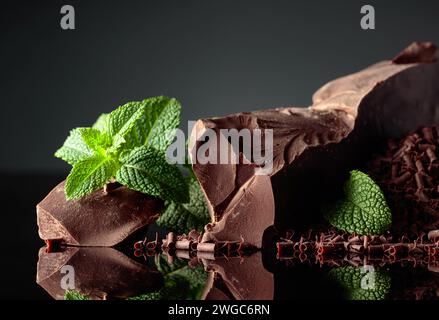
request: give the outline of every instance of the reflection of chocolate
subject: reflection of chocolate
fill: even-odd
[[[261,256],[261,251],[250,256],[243,258],[241,257],[215,258],[215,260],[206,260],[202,259],[207,271],[210,271],[209,275],[203,295],[203,299],[210,300],[227,300],[231,299],[242,300],[269,300],[273,299],[274,293],[274,284],[273,275],[264,268]]]
[[[122,186],[106,193],[101,190],[96,191],[89,195],[78,200],[66,201],[64,190],[65,182],[62,182],[49,193],[37,206],[37,218],[40,237],[45,240],[58,239],[68,244],[86,246],[112,246],[118,244],[135,231],[155,221],[164,205],[162,201],[138,192],[130,190]]]
[[[61,268],[66,265],[73,267],[74,273],[74,289],[90,299],[121,299],[157,290],[161,287],[163,280],[161,273],[146,266],[138,263],[116,250],[111,248],[87,248],[69,247],[61,252],[46,253],[46,248],[40,248],[37,270],[37,283],[45,289],[50,295],[56,299],[63,299],[65,291],[61,286],[62,279],[68,275],[71,276],[71,271],[66,272]]]
[[[333,81],[325,85],[314,94],[312,107],[306,108],[285,108],[236,114],[224,117],[198,120],[192,132],[192,143],[203,136],[208,128],[217,132],[218,141],[199,141],[194,144],[190,154],[194,155],[200,146],[207,143],[213,145],[226,138],[219,133],[219,129],[273,129],[274,148],[273,171],[270,176],[255,176],[254,165],[238,164],[194,164],[193,168],[205,194],[213,222],[207,226],[203,241],[227,240],[232,241],[242,240],[261,247],[263,230],[274,222],[278,228],[308,228],[321,218],[318,213],[321,202],[335,196],[333,192],[345,178],[346,171],[363,163],[386,138],[400,136],[422,125],[439,124],[439,63],[426,63],[426,49],[430,54],[436,50],[430,45],[419,43],[409,47],[410,55],[409,64],[404,64],[402,58],[398,59],[399,64],[389,61],[383,61],[357,73]]]

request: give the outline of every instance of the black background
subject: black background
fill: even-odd
[[[163,94],[175,97],[183,104],[183,121],[241,111],[290,105],[305,106],[310,104],[312,93],[328,80],[356,71],[379,60],[390,58],[414,40],[428,40],[439,43],[439,1],[317,1],[313,0],[301,1],[228,1],[197,0],[175,1],[0,1],[0,134],[2,139],[0,166],[2,211],[1,264],[2,283],[0,287],[0,298],[48,298],[43,290],[34,284],[36,271],[37,249],[43,243],[38,239],[35,216],[35,205],[67,172],[68,166],[52,154],[61,145],[71,128],[90,125],[100,113],[110,111],[125,102]],[[365,4],[373,4],[376,10],[376,30],[365,31],[360,28],[360,7]],[[76,30],[62,30],[59,25],[61,16],[60,9],[63,4],[73,5],[76,11]]]
[[[0,171],[65,172],[69,167],[52,155],[63,142],[71,128],[90,125],[100,113],[110,111],[125,102],[163,94],[179,99],[183,106],[183,121],[192,120],[202,117],[221,115],[239,111],[291,105],[305,106],[310,104],[312,93],[327,81],[358,70],[380,60],[392,57],[413,40],[430,40],[439,43],[439,2],[435,0],[373,1],[344,0],[332,1],[254,0],[102,1],[91,0],[83,1],[0,1],[0,91],[0,133],[3,142]],[[360,7],[366,3],[374,5],[376,12],[376,30],[365,31],[360,28]],[[60,25],[60,7],[65,4],[73,5],[76,12],[76,30],[61,30]]]

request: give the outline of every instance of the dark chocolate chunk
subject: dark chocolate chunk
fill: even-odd
[[[53,298],[63,300],[66,289],[65,285],[71,286],[70,289],[77,291],[93,300],[110,299],[123,299],[141,294],[159,290],[163,283],[163,277],[161,273],[156,270],[136,262],[113,248],[91,248],[67,247],[62,251],[49,253],[44,247],[40,249],[37,270],[37,283],[45,289]],[[63,281],[67,275],[71,281]],[[64,270],[65,266],[69,266],[69,270]]]
[[[414,42],[394,58],[393,61],[396,64],[424,63],[431,63],[436,61],[436,55],[437,47],[433,43],[429,42]]]
[[[102,190],[98,190],[87,196],[78,200],[66,201],[64,189],[65,182],[62,182],[51,191],[37,206],[37,221],[39,228],[39,235],[44,240],[58,240],[70,245],[85,246],[113,246],[121,242],[134,232],[154,222],[158,217],[163,207],[163,201],[135,191],[130,190],[124,186],[120,186],[106,193]]]
[[[423,125],[439,124],[439,63],[423,63],[431,60],[433,46],[426,43],[412,45],[406,51],[420,54],[415,64],[398,64],[391,60],[381,62],[359,72],[333,81],[325,85],[313,95],[313,105],[307,108],[292,107],[234,114],[224,117],[198,120],[193,130],[191,138],[194,142],[191,152],[192,156],[204,144],[219,144],[224,137],[219,133],[220,129],[273,129],[274,148],[273,173],[267,176],[255,176],[254,165],[242,163],[234,164],[193,164],[193,168],[207,199],[212,221],[205,229],[204,241],[245,241],[260,247],[264,230],[274,223],[278,229],[295,228],[307,229],[320,220],[320,204],[336,197],[335,190],[341,190],[340,185],[345,180],[348,170],[360,166],[388,138],[399,137]],[[218,141],[199,141],[208,128],[217,132]],[[397,58],[396,62],[400,63],[404,58]],[[425,49],[416,52],[415,47]]]

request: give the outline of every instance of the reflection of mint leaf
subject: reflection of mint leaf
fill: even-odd
[[[159,254],[161,255],[156,255],[154,261],[158,271],[163,275],[167,275],[172,273],[177,270],[181,269],[187,266],[187,261],[179,259],[174,260],[173,263],[168,263],[168,262],[165,255],[163,254]]]
[[[182,299],[191,300],[200,298],[207,278],[207,274],[201,266],[193,267],[188,266],[187,261],[181,260],[175,261],[170,265],[164,255],[158,255],[155,259],[155,263],[159,271],[164,275],[165,285],[160,291],[161,295],[161,299]]]
[[[137,121],[144,115],[145,110],[144,106],[135,102],[130,102],[112,111],[108,116],[108,131],[111,137],[113,137],[113,144],[119,145],[123,142],[125,142],[125,137],[131,130],[135,126]]]
[[[195,300],[200,299],[206,281],[207,275],[201,265],[193,268],[186,266],[184,268],[177,270],[172,273],[168,274],[165,278],[165,285],[160,291],[162,300]]]
[[[332,206],[326,209],[326,218],[332,225],[344,231],[356,233],[362,235],[382,234],[390,228],[392,219],[390,210],[387,204],[384,196],[381,190],[370,177],[361,171],[355,170],[351,171],[349,180],[345,183],[344,188],[345,198],[337,202]]]
[[[102,132],[108,132],[108,114],[104,113],[105,114],[101,114],[93,125],[92,128],[96,129]]]
[[[176,261],[172,264],[168,264],[162,254],[156,257],[157,269],[164,275],[164,286],[159,291],[138,296],[130,298],[129,300],[195,300],[200,299],[207,279],[207,275],[203,268],[199,266],[192,268],[187,265],[187,262],[180,260]]]
[[[116,174],[116,180],[131,189],[172,201],[185,202],[189,201],[188,187],[180,170],[176,167],[167,163],[164,153],[148,146],[145,146],[136,148],[128,155],[122,158],[122,166]]]
[[[86,195],[104,186],[107,181],[112,177],[117,169],[117,164],[112,158],[99,154],[95,154],[95,155],[79,162],[74,165],[67,179],[65,188],[67,199],[75,199]]]
[[[160,300],[162,296],[161,292],[159,291],[157,292],[153,292],[136,296],[128,298],[127,300],[141,300],[145,301],[152,300]]]
[[[383,300],[386,296],[390,289],[391,283],[391,278],[388,273],[380,269],[371,266],[359,267],[348,266],[332,269],[329,273],[329,277],[339,283],[346,291],[346,297],[350,300]]]
[[[196,179],[193,175],[186,178],[189,185],[189,195],[190,199],[189,202],[184,204],[172,202],[167,206],[166,210],[162,213],[157,221],[158,225],[169,229],[178,233],[186,233],[193,229],[200,231],[202,231],[204,227],[210,220],[209,212],[206,205],[204,196]]]
[[[69,136],[65,141],[62,147],[56,151],[55,156],[62,159],[68,163],[72,165],[91,156],[92,156],[93,152],[86,144],[82,137],[81,130],[86,128],[77,128],[72,130],[71,129]]]
[[[136,102],[137,105],[145,106],[145,111],[144,115],[137,123],[132,130],[128,139],[131,147],[150,145],[159,150],[165,151],[172,141],[175,135],[174,129],[178,127],[180,119],[180,111],[181,107],[177,100],[175,99],[162,96],[146,99],[140,102]]]
[[[67,290],[64,295],[64,300],[90,300],[86,296],[82,294],[77,291],[71,290]]]

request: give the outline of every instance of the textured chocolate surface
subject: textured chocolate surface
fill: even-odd
[[[37,206],[37,221],[39,228],[39,235],[44,240],[56,239],[70,245],[87,246],[114,246],[122,241],[135,231],[152,223],[158,218],[163,206],[162,201],[138,192],[130,190],[122,186],[106,193],[102,190],[98,190],[87,196],[78,200],[66,201],[64,190],[65,182],[60,182]]]
[[[192,140],[201,137],[208,128],[215,130],[234,128],[263,129],[274,129],[274,170],[270,176],[255,178],[253,165],[237,164],[224,165],[206,164],[194,164],[193,168],[208,201],[212,222],[207,226],[204,241],[219,240],[238,241],[242,239],[260,247],[264,230],[272,224],[281,229],[292,227],[305,229],[313,225],[320,217],[319,205],[334,196],[334,191],[345,178],[346,172],[364,162],[379,145],[390,137],[399,137],[423,125],[439,124],[439,62],[434,62],[438,55],[434,46],[424,43],[414,43],[397,57],[398,64],[390,60],[381,62],[359,72],[330,82],[318,90],[313,97],[313,105],[307,108],[282,108],[230,115],[225,117],[199,120],[193,129]],[[232,216],[239,216],[239,221],[227,222]],[[199,141],[193,147],[192,153],[202,145]],[[226,139],[219,134],[219,139]],[[220,143],[210,141],[206,143]]]
[[[70,275],[74,282],[75,290],[93,300],[110,299],[122,299],[157,290],[163,285],[163,278],[161,273],[144,265],[140,264],[129,258],[122,253],[112,248],[87,248],[69,247],[59,252],[46,253],[46,248],[42,247],[39,252],[39,258],[37,268],[37,283],[42,286],[54,299],[63,300],[65,291],[61,285],[63,277]],[[74,272],[74,276],[62,269],[65,264],[73,267]]]
[[[395,235],[407,235],[411,237],[434,230],[439,229],[439,163],[438,158],[439,142],[438,127],[424,127],[415,132],[410,134],[398,141],[390,140],[386,152],[375,157],[368,165],[368,172],[381,187],[392,210],[393,219],[392,230]]]
[[[422,43],[418,42],[414,42],[394,58],[393,62],[397,64],[418,63],[422,62],[425,63],[431,63],[436,61],[436,57],[435,54],[437,49],[436,45],[430,42],[424,42]]]

